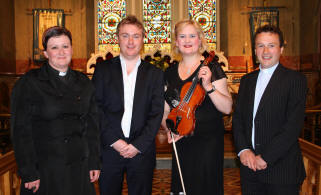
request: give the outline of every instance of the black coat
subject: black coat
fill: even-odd
[[[259,71],[255,71],[242,77],[233,118],[233,125],[234,141],[237,154],[244,149],[251,149],[256,155],[260,155],[267,163],[267,169],[255,172],[246,167],[241,164],[241,179],[251,177],[254,175],[258,176],[258,182],[274,184],[297,184],[302,183],[305,177],[305,171],[300,148],[298,138],[303,127],[306,95],[307,91],[307,82],[305,76],[298,72],[285,68],[280,63],[275,70],[262,96],[254,119],[255,127],[255,150],[252,146],[251,138],[252,134],[252,128],[253,110],[256,84]]]
[[[40,179],[40,187],[37,194],[45,195],[49,194],[58,195],[82,195],[95,194],[94,188],[89,179],[89,170],[100,170],[99,153],[99,133],[97,119],[97,110],[94,97],[94,89],[89,79],[82,73],[69,69],[66,76],[66,83],[59,79],[58,73],[47,64],[38,69],[32,70],[28,72],[18,80],[13,89],[11,102],[12,114],[11,129],[15,155],[18,167],[18,172],[22,179],[21,194],[29,194],[31,191],[24,189],[24,183]]]

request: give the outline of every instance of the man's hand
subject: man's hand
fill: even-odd
[[[90,178],[90,182],[92,183],[98,180],[99,179],[100,171],[101,170],[90,170],[89,173]]]
[[[112,146],[115,150],[121,154],[121,153],[125,151],[126,147],[128,146],[127,142],[123,141],[125,140],[120,139],[116,141]]]
[[[254,171],[256,171],[257,167],[256,161],[256,157],[254,153],[251,150],[247,149],[248,150],[244,150],[240,155],[240,160],[243,165],[246,166]]]
[[[267,164],[259,154],[258,156],[257,154],[256,159],[257,170],[263,170],[267,168]]]
[[[38,179],[38,180],[30,182],[25,183],[25,188],[26,188],[33,191],[33,193],[37,192],[40,186],[40,179]]]
[[[125,158],[132,158],[136,156],[139,152],[139,150],[131,144],[129,144],[129,146],[128,144],[120,154]]]

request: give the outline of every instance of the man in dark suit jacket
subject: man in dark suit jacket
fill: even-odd
[[[132,16],[128,16],[119,23],[117,27],[117,33],[120,49],[120,56],[105,61],[97,64],[93,77],[93,81],[96,88],[96,98],[101,111],[100,126],[101,132],[102,154],[102,168],[100,180],[100,193],[103,195],[114,195],[121,194],[124,175],[125,171],[127,182],[129,195],[150,195],[152,188],[152,178],[156,160],[155,147],[155,137],[160,125],[164,108],[164,95],[163,72],[159,69],[148,63],[141,60],[140,56],[140,52],[143,46],[144,30],[142,23],[138,21],[136,17]]]
[[[242,191],[243,195],[292,195],[299,194],[300,187],[305,177],[305,171],[298,139],[303,125],[307,87],[306,78],[300,73],[286,68],[279,63],[280,56],[283,51],[283,44],[284,44],[282,32],[278,28],[271,26],[263,26],[256,31],[255,38],[255,51],[257,57],[260,62],[260,70],[252,72],[242,77],[239,90],[235,111],[233,115],[233,129],[236,151],[240,159],[241,163],[240,167]]]

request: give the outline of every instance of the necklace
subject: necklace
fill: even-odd
[[[194,68],[196,67],[200,64],[198,63],[191,63],[191,65],[187,66],[185,63],[181,62],[181,67],[182,71],[183,71],[188,75],[189,75],[193,72],[191,71],[196,69]]]
[[[193,67],[185,67],[185,69],[183,64],[182,64],[181,68],[188,76],[190,74]]]
[[[191,71],[191,69],[190,67],[187,71],[188,76],[189,75]]]

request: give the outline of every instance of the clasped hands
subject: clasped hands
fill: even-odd
[[[267,168],[267,164],[260,155],[256,155],[250,150],[244,150],[240,155],[240,160],[243,165],[248,167],[248,168],[253,170],[254,171],[259,170],[263,170]]]
[[[117,140],[112,146],[118,153],[119,151],[119,154],[125,158],[132,158],[136,156],[139,152],[139,150],[131,144],[129,144],[125,141],[121,139]]]

